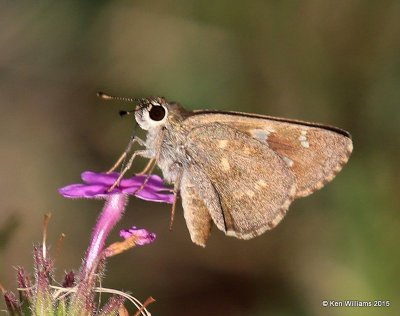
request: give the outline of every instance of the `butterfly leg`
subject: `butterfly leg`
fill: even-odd
[[[131,168],[133,161],[134,160],[136,156],[141,156],[146,157],[148,153],[148,151],[146,150],[138,150],[133,153],[127,164],[122,171],[117,179],[107,192],[111,192],[115,187],[119,185],[119,183],[123,177],[126,172]]]
[[[140,145],[143,146],[145,146],[145,144],[143,140],[136,136],[132,136],[129,141],[128,145],[121,156],[118,159],[115,163],[107,172],[108,173],[115,171],[115,170],[126,158],[131,149],[133,144],[136,142]]]
[[[176,179],[175,179],[173,192],[174,196],[174,200],[172,206],[171,213],[169,230],[172,231],[172,227],[174,222],[175,211],[178,197],[178,195],[180,188],[182,178],[183,174],[183,169],[178,175]]]
[[[153,167],[153,164],[155,164],[155,158],[151,158],[145,167],[141,172],[137,173],[137,175],[144,175],[148,173],[149,173],[150,169],[151,171]]]

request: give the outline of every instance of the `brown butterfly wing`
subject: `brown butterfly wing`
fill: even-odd
[[[351,138],[347,132],[337,128],[314,123],[305,122],[237,112],[196,111],[184,121],[184,125],[199,126],[216,122],[229,126],[265,144],[279,155],[293,172],[296,178],[297,190],[296,197],[304,197],[321,188],[328,182],[332,180],[347,162],[353,149]]]
[[[295,179],[292,172],[278,155],[266,145],[241,132],[219,123],[213,123],[200,126],[191,130],[187,136],[185,148],[190,162],[185,169],[185,175],[192,185],[196,183],[195,188],[208,210],[216,226],[227,234],[238,238],[247,239],[254,237],[276,226],[285,214],[296,193]],[[184,181],[181,186],[181,191],[186,192]],[[185,192],[182,196],[183,200],[190,198]],[[189,203],[183,201],[184,208]]]

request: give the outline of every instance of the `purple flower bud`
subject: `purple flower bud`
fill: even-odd
[[[17,316],[22,315],[22,312],[20,303],[13,292],[8,291],[4,293],[4,297],[7,308],[11,315],[13,315]]]
[[[33,292],[31,288],[32,285],[30,277],[26,272],[24,268],[20,267],[17,267],[17,279],[18,287],[25,290],[20,291],[20,295],[23,300],[29,302],[33,301]]]
[[[125,298],[121,296],[112,296],[105,305],[99,315],[100,316],[115,315],[117,314],[119,309],[123,304],[125,300]]]
[[[66,273],[62,285],[64,288],[73,287],[75,283],[75,275],[73,271],[69,271],[71,272]]]
[[[120,237],[127,239],[133,237],[135,237],[135,244],[140,246],[151,243],[155,240],[156,236],[154,233],[150,233],[145,229],[137,229],[134,225],[133,227],[127,230],[121,230],[120,233]]]

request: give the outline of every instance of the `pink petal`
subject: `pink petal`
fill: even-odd
[[[133,194],[137,197],[147,201],[162,202],[164,202],[172,204],[174,200],[174,195],[168,192],[163,193],[161,192],[157,192],[150,189],[146,186],[141,190],[137,192],[136,192],[138,188],[134,188],[132,187],[125,189],[122,190],[123,193]]]
[[[109,173],[98,173],[90,171],[86,171],[81,174],[81,179],[85,182],[89,184],[102,184],[112,186],[117,179],[119,175],[120,174],[115,172]]]
[[[107,189],[108,188],[103,185],[91,185],[77,184],[73,184],[59,189],[59,193],[65,197],[74,198],[88,198],[99,197],[99,195],[105,196],[107,195],[106,191]]]
[[[139,186],[138,187],[142,185],[145,180],[147,176],[145,175],[139,175],[127,179],[123,179],[119,185],[123,188],[128,187]],[[151,175],[148,180],[146,184],[146,188],[147,187],[154,190],[165,190],[166,188],[163,183],[163,179],[157,175]]]

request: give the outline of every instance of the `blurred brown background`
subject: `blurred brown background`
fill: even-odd
[[[286,219],[276,229],[248,242],[226,237],[215,228],[206,249],[192,245],[179,207],[173,232],[168,231],[170,206],[131,199],[125,216],[110,241],[117,240],[117,230],[134,224],[157,233],[158,237],[154,244],[133,250],[110,260],[104,286],[130,291],[142,301],[151,295],[158,300],[149,309],[155,315],[400,315],[399,251],[400,229],[399,167],[400,143],[400,1],[336,1],[167,1],[108,1],[20,2],[2,1],[0,17],[0,127],[1,162],[0,169],[2,199],[0,222],[0,282],[8,288],[15,288],[14,268],[17,264],[32,269],[32,244],[41,240],[41,221],[43,213],[53,211],[49,238],[54,246],[60,231],[68,235],[62,254],[57,260],[58,276],[66,269],[77,269],[88,243],[91,231],[102,205],[100,201],[65,200],[57,194],[57,188],[78,181],[82,170],[107,170],[126,146],[134,126],[132,117],[119,118],[118,109],[131,109],[133,105],[98,100],[95,93],[100,90],[117,95],[137,97],[159,95],[181,102],[191,109],[206,108],[246,111],[326,123],[348,129],[353,135],[355,149],[349,163],[333,182],[319,192],[292,205]],[[389,308],[322,308],[323,299],[392,300]],[[134,169],[139,170],[144,162],[139,160]]]

